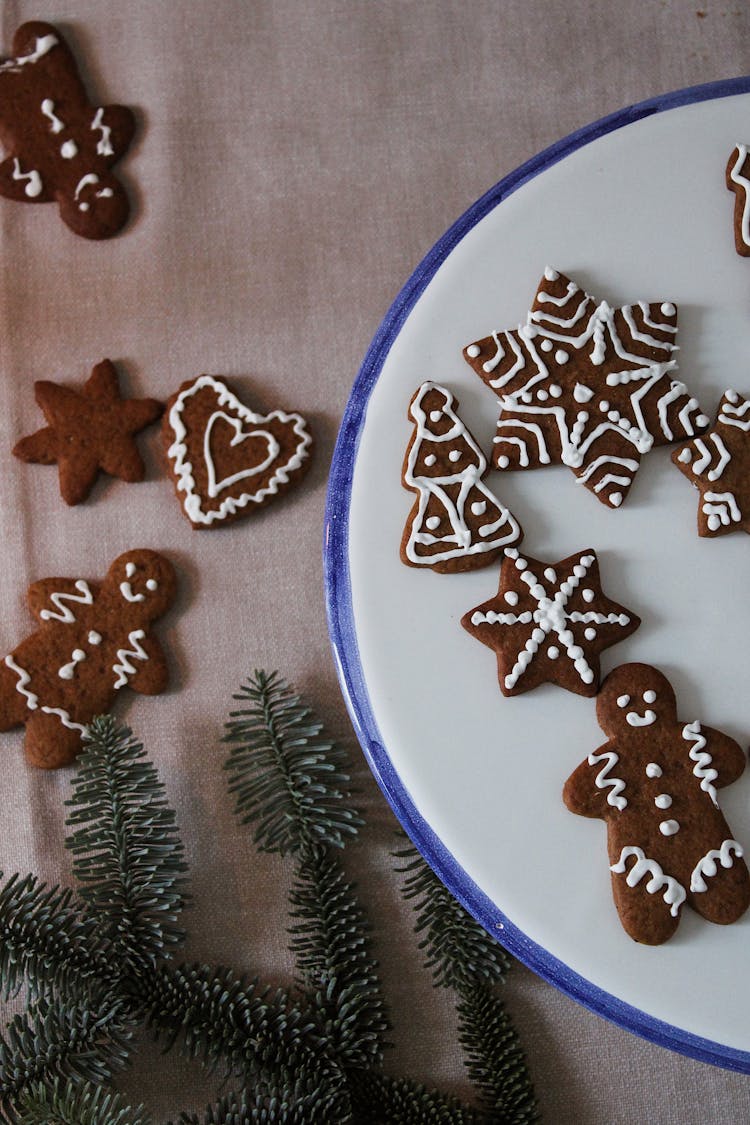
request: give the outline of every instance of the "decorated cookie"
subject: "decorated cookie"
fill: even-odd
[[[176,593],[176,575],[169,560],[152,550],[132,550],[116,558],[102,582],[50,577],[31,584],[26,595],[29,607],[39,626],[0,663],[0,730],[6,731],[19,724],[26,725],[25,750],[30,765],[50,769],[68,764],[78,753],[84,728],[96,715],[107,712],[123,686],[151,696],[166,689],[167,669],[163,650],[151,630],[152,623],[169,609]]]
[[[207,374],[184,384],[170,400],[161,427],[170,471],[182,509],[194,528],[210,528],[227,524],[266,505],[304,475],[309,466],[312,440],[304,421],[298,414],[276,410],[266,415],[254,413],[236,397],[223,381]]]
[[[564,785],[564,800],[571,812],[606,820],[612,890],[623,927],[635,941],[656,945],[668,939],[678,927],[681,906],[686,902],[708,921],[727,924],[737,920],[750,904],[750,878],[742,850],[719,808],[716,790],[738,779],[745,766],[745,754],[733,739],[696,721],[686,723],[678,719],[674,691],[665,676],[649,665],[633,663],[620,666],[605,679],[597,701],[597,719],[609,740],[580,764]]]
[[[698,535],[707,537],[721,535],[739,529],[750,532],[750,401],[731,389],[726,391],[721,401],[715,425],[709,432],[673,452],[672,460],[682,473],[700,492],[698,511]]]
[[[432,382],[424,382],[411,400],[408,413],[415,426],[405,457],[402,480],[405,487],[418,494],[407,520],[401,544],[401,559],[410,566],[430,566],[438,572],[464,571],[488,565],[503,552],[504,547],[520,542],[523,532],[514,517],[481,481],[487,469],[487,459],[457,414],[457,401],[448,390]]]
[[[496,653],[499,685],[504,696],[518,695],[546,682],[554,683],[577,694],[594,697],[598,689],[600,677],[599,653],[633,633],[641,621],[636,615],[603,594],[598,563],[594,550],[585,550],[552,565],[521,555],[515,548],[507,549],[501,568],[498,594],[466,613],[461,623],[468,632]]]
[[[45,464],[57,464],[61,496],[70,506],[87,499],[100,471],[128,482],[143,480],[145,469],[133,436],[161,415],[164,405],[153,399],[123,399],[120,394],[117,373],[113,364],[105,359],[94,367],[90,377],[80,391],[49,381],[35,382],[35,397],[48,422],[47,426],[20,440],[12,451],[21,461]]]
[[[605,504],[616,509],[625,500],[643,456],[655,445],[683,440],[705,429],[710,424],[675,373],[677,312],[673,303],[640,303],[616,308],[596,301],[565,276],[547,268],[525,324],[514,330],[496,332],[465,347],[466,361],[500,399],[501,407],[494,444],[493,464],[502,469],[524,469],[556,464],[566,464],[584,486]]]
[[[130,110],[119,105],[97,106],[89,102],[72,54],[58,29],[44,22],[31,22],[21,25],[13,38],[13,57],[0,64],[0,139],[6,157],[0,164],[0,195],[17,201],[39,203],[57,201],[62,219],[75,233],[94,240],[109,237],[122,228],[129,214],[129,202],[123,187],[111,172],[112,166],[125,154],[134,134],[134,119]]]
[[[734,193],[734,235],[736,251],[739,255],[746,256],[750,255],[750,160],[747,146],[743,144],[736,144],[728,161],[726,172],[726,184],[728,189]]]

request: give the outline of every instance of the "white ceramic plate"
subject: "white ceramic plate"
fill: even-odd
[[[498,403],[461,357],[467,342],[523,321],[545,266],[552,265],[613,306],[642,300],[675,302],[679,307],[679,374],[711,418],[726,387],[750,394],[750,260],[736,256],[732,231],[733,196],[724,187],[724,166],[735,143],[750,141],[750,78],[687,90],[624,110],[555,145],[492,189],[439,242],[405,286],[373,342],[350,398],[334,458],[326,526],[326,575],[330,630],[344,690],[367,758],[400,820],[434,868],[459,899],[524,962],[595,1010],[658,1042],[706,1060],[750,1072],[750,913],[732,927],[714,927],[685,907],[677,934],[660,948],[637,945],[624,933],[612,902],[604,823],[569,814],[560,797],[565,778],[605,738],[596,723],[594,702],[549,686],[509,699],[498,690],[494,654],[460,628],[460,616],[497,591],[498,566],[463,575],[441,575],[402,565],[398,546],[413,497],[400,486],[401,463],[412,428],[405,412],[414,389],[429,377],[455,393],[461,415],[485,450],[491,449]],[[750,740],[750,540],[742,533],[702,541],[695,532],[698,494],[670,462],[670,447],[646,454],[629,497],[620,510],[606,509],[561,466],[524,473],[489,473],[488,484],[518,517],[525,531],[524,552],[552,563],[588,546],[599,554],[604,591],[642,616],[641,629],[602,655],[602,673],[630,659],[655,664],[670,678],[677,692],[679,717],[722,728],[746,746]],[[722,807],[736,837],[750,855],[750,771],[721,794]]]

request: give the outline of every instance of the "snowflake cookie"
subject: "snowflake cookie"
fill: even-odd
[[[617,308],[595,300],[565,276],[549,268],[545,272],[525,324],[511,331],[498,331],[465,347],[464,357],[478,375],[499,396],[501,407],[494,444],[494,464],[500,469],[523,469],[564,463],[600,501],[615,509],[625,500],[643,456],[654,446],[692,437],[710,424],[682,382],[675,378],[677,314],[674,304],[641,302]]]
[[[597,559],[594,550],[585,550],[553,564],[521,556],[515,548],[508,549],[501,568],[498,594],[465,614],[461,622],[470,634],[496,652],[500,690],[507,696],[520,694],[546,682],[552,682],[577,694],[594,697],[598,689],[600,674],[599,656],[602,651],[633,633],[641,620],[629,610],[605,596],[602,590]]]
[[[402,480],[405,487],[418,495],[407,519],[401,545],[401,560],[410,566],[426,566],[443,573],[463,571],[488,565],[502,554],[504,547],[520,542],[523,532],[514,517],[483,483],[482,479],[487,469],[487,460],[475,440],[457,414],[458,403],[450,391],[428,380],[420,386],[410,403],[409,416],[415,424],[404,461]]]
[[[91,239],[107,238],[121,229],[129,215],[129,202],[123,187],[110,170],[125,153],[134,135],[135,121],[130,109],[119,105],[97,106],[89,102],[73,56],[58,29],[49,24],[35,21],[24,24],[16,31],[13,42],[14,57],[0,63],[0,137],[6,158],[0,164],[0,195],[21,202],[41,203],[57,201],[63,221],[76,233]]]
[[[728,189],[734,193],[734,231],[735,247],[738,254],[742,256],[750,256],[750,155],[745,144],[736,144],[726,166],[726,184]]]
[[[718,804],[716,790],[736,780],[745,769],[745,753],[732,738],[697,721],[685,723],[678,719],[674,691],[665,676],[652,666],[636,663],[619,666],[605,680],[597,700],[597,719],[609,740],[586,758],[566,781],[563,794],[566,805],[574,814],[606,820],[613,897],[623,926],[635,941],[657,945],[668,939],[678,927],[680,910],[685,901],[708,921],[725,924],[736,921],[750,905],[750,879],[741,844],[735,840]]]
[[[25,752],[30,765],[50,769],[69,764],[78,753],[83,729],[96,715],[108,712],[119,690],[126,686],[142,694],[158,694],[166,688],[167,670],[164,652],[151,630],[153,622],[167,611],[176,596],[176,576],[171,563],[160,554],[146,549],[129,551],[115,559],[102,582],[50,577],[31,584],[26,595],[29,608],[39,624],[37,629],[0,662],[0,731],[25,723]]]
[[[698,512],[698,535],[706,537],[718,536],[739,529],[750,533],[750,401],[730,388],[722,397],[714,427],[701,438],[697,438],[672,453],[672,461],[700,492]]]

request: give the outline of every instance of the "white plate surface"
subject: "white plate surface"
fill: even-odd
[[[417,385],[429,378],[447,386],[459,400],[459,412],[485,450],[491,449],[498,403],[461,357],[467,342],[522,322],[547,264],[569,275],[594,296],[616,305],[642,300],[675,302],[679,307],[679,374],[711,418],[726,387],[750,394],[750,262],[734,253],[731,195],[724,186],[724,166],[735,142],[750,140],[750,93],[681,104],[604,132],[554,163],[542,157],[535,175],[498,201],[451,249],[401,323],[388,326],[367,387],[355,386],[350,424],[357,447],[337,450],[338,485],[348,494],[331,498],[329,514],[348,505],[348,535],[342,551],[327,567],[345,593],[350,629],[341,629],[333,610],[332,631],[351,705],[371,761],[409,831],[422,824],[435,848],[421,844],[451,886],[487,924],[487,903],[498,909],[493,926],[534,967],[607,1016],[667,1044],[739,1069],[750,1069],[750,913],[730,928],[710,925],[685,907],[676,936],[659,948],[639,946],[624,933],[611,900],[604,823],[569,814],[561,799],[562,784],[579,762],[606,740],[596,723],[594,702],[549,685],[512,699],[500,695],[494,654],[460,628],[461,615],[497,591],[498,565],[464,575],[442,575],[403,566],[397,550],[413,496],[400,485],[400,468],[411,430],[406,408]],[[696,533],[697,493],[673,466],[669,446],[646,454],[624,507],[608,510],[562,466],[523,473],[491,472],[486,480],[525,528],[524,552],[552,563],[588,546],[599,553],[604,592],[642,616],[641,629],[602,656],[602,673],[630,659],[655,664],[676,687],[679,717],[719,727],[747,746],[750,740],[750,539],[743,533],[702,541]],[[750,856],[750,769],[719,796],[731,828]]]

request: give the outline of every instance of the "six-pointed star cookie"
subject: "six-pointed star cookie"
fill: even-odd
[[[552,682],[577,694],[593,696],[597,693],[600,676],[599,653],[629,635],[640,625],[640,619],[629,610],[605,596],[602,590],[596,553],[588,549],[551,565],[522,555],[514,548],[506,550],[501,570],[498,594],[465,614],[461,622],[470,634],[496,652],[500,690],[507,696],[520,694],[546,682]]]
[[[626,497],[643,455],[656,445],[690,438],[710,424],[682,382],[675,378],[676,307],[669,303],[639,303],[616,308],[596,301],[565,276],[547,268],[525,323],[516,330],[496,332],[465,347],[464,356],[477,374],[498,396],[502,404],[494,444],[494,464],[501,469],[522,469],[563,463],[606,505],[617,508]]]
[[[698,535],[706,537],[722,535],[737,529],[750,533],[750,401],[731,389],[725,392],[721,400],[715,425],[704,437],[698,438],[674,451],[672,461],[700,492],[698,512]]]
[[[49,381],[35,382],[35,397],[49,424],[36,432],[21,439],[13,449],[14,455],[23,461],[58,465],[60,490],[65,502],[72,506],[86,499],[100,470],[128,482],[142,481],[145,470],[133,436],[161,415],[164,406],[154,399],[123,399],[120,395],[117,373],[113,364],[105,359],[94,367],[91,376],[80,391]]]

